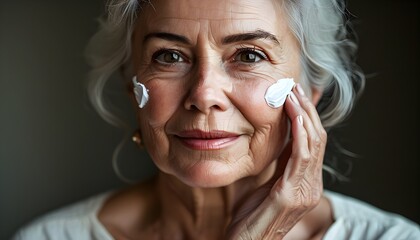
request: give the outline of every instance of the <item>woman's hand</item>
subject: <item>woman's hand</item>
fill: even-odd
[[[248,239],[282,239],[304,215],[317,206],[321,198],[323,190],[322,175],[322,166],[327,137],[317,112],[311,101],[305,96],[301,87],[298,85],[294,88],[293,93],[287,98],[285,109],[291,121],[292,140],[287,146],[278,160],[279,165],[272,180],[258,190],[243,204],[234,217],[228,229],[228,239],[239,239],[243,240]]]

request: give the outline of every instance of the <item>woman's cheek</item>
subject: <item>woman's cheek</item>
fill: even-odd
[[[181,103],[183,94],[182,91],[183,88],[175,80],[171,81],[159,79],[143,79],[149,95],[149,100],[144,108],[140,109],[138,113],[138,119],[143,138],[148,152],[155,161],[161,159],[168,159],[169,141],[165,131],[165,127],[167,123],[176,112]]]
[[[295,80],[295,83],[299,78],[299,68],[291,64],[295,61],[285,61],[285,62],[274,64],[267,62],[262,63],[256,67],[248,71],[232,71],[232,78],[234,89],[231,98],[234,104],[251,123],[251,124],[260,122],[269,125],[275,125],[280,121],[280,117],[287,118],[283,112],[284,104],[278,108],[271,108],[267,103],[265,99],[266,90],[280,79],[285,78],[291,78]]]
[[[266,89],[278,80],[265,74],[254,75],[255,79],[247,81],[235,81],[234,90],[231,97],[232,101],[248,122],[252,125],[255,130],[250,140],[249,149],[252,155],[255,157],[254,162],[256,172],[260,171],[278,157],[287,141],[289,134],[289,130],[287,120],[287,116],[284,110],[283,106],[276,109],[269,107],[265,100]],[[278,74],[278,78],[285,77],[283,74]]]
[[[144,110],[144,116],[142,116],[152,128],[156,128],[163,127],[179,107],[182,103],[183,92],[183,88],[176,83],[176,81],[168,81],[152,80],[154,81],[149,81],[145,84],[149,92],[149,100]]]
[[[182,95],[179,93],[177,85],[170,81],[163,81],[155,79],[156,80],[145,81],[145,85],[148,90],[149,96],[149,100],[144,108],[138,110],[138,119],[145,147],[148,153],[160,170],[167,172],[171,170],[166,159],[169,159],[169,155],[170,143],[168,137],[165,132],[165,127],[167,123],[173,115],[180,103]]]
[[[265,122],[268,120],[276,118],[279,113],[278,109],[273,109],[268,106],[265,100],[265,94],[267,90],[272,84],[276,82],[276,78],[267,74],[263,73],[246,73],[247,76],[240,79],[232,79],[233,85],[233,90],[231,94],[230,98],[232,102],[251,124],[255,123],[260,121]]]

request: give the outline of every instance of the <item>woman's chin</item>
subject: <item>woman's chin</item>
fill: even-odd
[[[244,167],[233,167],[223,162],[210,160],[195,164],[185,172],[177,174],[177,177],[186,184],[192,187],[213,188],[217,187],[221,187],[229,185],[246,176],[243,171]]]

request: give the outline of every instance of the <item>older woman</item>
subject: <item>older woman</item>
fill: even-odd
[[[346,38],[342,3],[332,0],[267,0],[261,1],[239,0],[155,0],[151,1],[129,0],[110,1],[108,16],[90,43],[90,61],[93,66],[90,89],[91,100],[104,119],[114,124],[118,121],[104,106],[101,96],[106,80],[116,70],[122,70],[137,110],[138,129],[132,139],[148,152],[159,170],[157,176],[150,180],[120,191],[106,193],[44,217],[19,232],[15,239],[380,239],[420,239],[420,232],[418,226],[399,216],[386,213],[353,199],[329,192],[323,193],[322,175],[324,152],[327,139],[325,128],[333,126],[346,117],[363,82],[363,76],[352,63],[353,43]]]

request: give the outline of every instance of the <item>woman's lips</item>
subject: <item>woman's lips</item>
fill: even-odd
[[[228,146],[232,144],[235,140],[239,138],[239,134],[223,131],[212,131],[208,132],[199,130],[192,130],[190,131],[183,131],[175,135],[186,147],[196,150],[215,150],[223,148]]]

